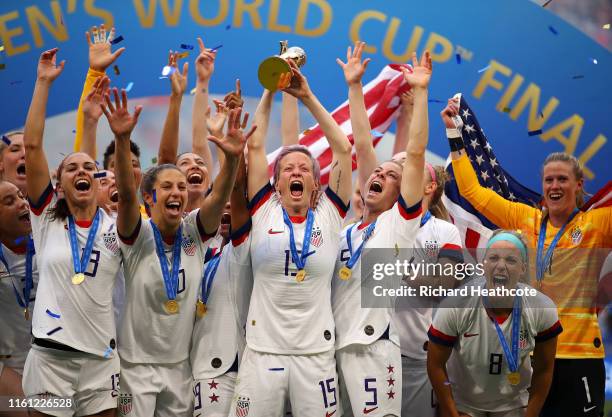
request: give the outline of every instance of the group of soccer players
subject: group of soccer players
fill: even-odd
[[[391,253],[410,252],[411,259],[454,264],[464,262],[460,236],[441,201],[447,172],[424,161],[428,135],[428,88],[433,67],[428,51],[401,71],[411,91],[402,94],[394,156],[381,164],[374,151],[361,82],[370,59],[363,59],[364,43],[358,42],[339,63],[347,84],[354,145],[319,101],[294,61],[278,83],[283,95],[283,147],[276,157],[272,181],[268,172],[265,141],[275,92],[264,90],[249,130],[239,85],[210,111],[208,93],[217,54],[198,39],[200,52],[195,61],[196,85],[193,108],[192,151],[178,155],[179,110],[187,87],[188,63],[179,68],[179,54],[170,51],[167,67],[171,90],[168,112],[161,137],[157,164],[141,173],[137,140],[131,136],[143,107],[129,108],[126,90],[111,89],[106,73],[125,49],[110,50],[114,33],[101,26],[88,31],[89,67],[77,116],[76,152],[66,155],[52,177],[43,146],[47,102],[52,84],[65,67],[57,48],[41,53],[36,84],[23,132],[6,133],[0,146],[0,299],[2,303],[0,353],[0,395],[73,399],[69,408],[32,407],[32,416],[283,416],[290,413],[297,417],[328,416],[596,416],[603,412],[604,357],[595,304],[572,304],[571,300],[596,296],[604,258],[593,254],[582,262],[558,249],[611,248],[611,208],[581,212],[583,176],[579,162],[567,154],[551,154],[543,165],[544,210],[508,201],[480,185],[464,150],[467,137],[459,117],[459,103],[452,98],[440,114],[447,130],[457,185],[468,202],[499,226],[484,249],[484,274],[465,283],[473,287],[522,288],[537,281],[537,297],[468,297],[464,300],[388,299],[382,306],[364,307],[361,290],[373,284],[372,273],[362,266],[364,250],[379,249]],[[319,164],[306,147],[298,145],[297,103],[305,106],[316,120],[331,149],[328,187],[322,188]],[[105,151],[102,171],[96,161],[96,128],[103,115],[115,137]],[[214,163],[208,142],[215,144],[220,171],[213,179]],[[357,158],[357,182],[352,184],[352,146]],[[354,220],[345,218],[352,199]]]

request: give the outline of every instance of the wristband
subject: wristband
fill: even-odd
[[[455,128],[450,128],[452,129],[446,128],[446,132],[450,147],[451,151],[456,152],[454,151],[460,152],[460,150],[465,148],[463,140],[459,131]]]

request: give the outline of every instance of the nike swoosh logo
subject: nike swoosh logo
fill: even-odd
[[[269,234],[280,234],[284,232],[283,230],[278,231],[274,231],[271,227],[268,231]]]
[[[376,410],[377,408],[378,410],[378,407],[374,407],[370,409],[366,409],[364,406],[363,413],[364,414],[368,414]]]
[[[583,407],[584,413],[586,413],[596,408],[598,406],[593,406],[587,409],[586,406],[584,409]]]
[[[331,412],[326,412],[326,417],[330,417],[334,415],[336,411],[335,409],[334,411],[330,413]]]
[[[476,333],[477,334],[464,333],[464,337],[467,338],[472,337],[480,335]]]

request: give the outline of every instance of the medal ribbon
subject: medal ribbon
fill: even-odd
[[[201,287],[201,299],[204,304],[207,304],[210,294],[212,286],[221,258],[221,251],[208,262],[205,269]]]
[[[361,243],[355,252],[353,252],[351,234],[352,236],[352,231],[356,224],[347,230],[346,234],[347,244],[350,255],[350,257],[345,264],[347,268],[352,269],[352,268],[360,257],[365,243],[369,238],[375,227],[376,221],[372,222],[364,232],[362,236],[362,241]]]
[[[494,317],[491,317],[495,327],[498,337],[501,346],[507,359],[508,367],[511,372],[517,372],[519,364],[518,346],[521,317],[521,300],[519,297],[515,297],[512,313],[511,346],[511,352],[502,330],[497,321]]]
[[[545,255],[543,255],[544,244],[546,239],[546,233],[548,216],[546,216],[542,219],[539,236],[538,237],[536,259],[536,278],[539,284],[543,280],[545,272],[549,266],[552,258],[553,252],[564,232],[566,227],[573,219],[580,210],[576,207],[569,217],[556,234],[547,250]]]
[[[76,231],[75,222],[73,216],[68,216],[68,220],[70,243],[72,253],[73,263],[75,274],[83,273],[86,271],[92,252],[100,221],[100,216],[99,209],[97,209],[93,222],[89,230],[86,245],[80,258],[79,255],[79,245]]]
[[[32,264],[33,256],[35,252],[34,247],[34,242],[29,234],[26,249],[26,262],[25,281],[23,289],[23,299],[16,287],[13,280],[12,281],[13,289],[18,303],[20,307],[25,309],[29,307],[29,302],[32,287],[33,289]],[[7,271],[10,273],[9,267],[2,250],[2,245],[0,245],[0,260],[5,266]]]
[[[178,276],[180,267],[181,259],[182,226],[179,226],[175,236],[172,251],[172,268],[171,275],[168,266],[168,261],[165,254],[163,241],[159,230],[152,220],[150,220],[155,242],[157,256],[159,260],[167,297],[170,300],[175,300],[176,298],[178,287]]]
[[[423,216],[422,216],[420,224],[420,227],[422,227],[429,221],[432,216],[430,212],[428,211],[427,210]]]
[[[299,271],[305,269],[306,257],[312,254],[308,254],[314,221],[314,215],[311,209],[308,209],[301,254],[298,255],[294,234],[293,225],[286,210],[283,207],[283,215],[285,224],[288,226],[290,234],[290,248],[292,259]]]

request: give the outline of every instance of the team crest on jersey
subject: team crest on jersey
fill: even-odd
[[[311,240],[311,245],[312,245],[318,248],[323,244],[323,239],[322,232],[320,228],[321,227],[314,227],[312,231]]]
[[[104,246],[114,254],[119,254],[119,248],[117,240],[117,236],[116,233],[104,233],[103,236]]]
[[[236,405],[236,411],[235,413],[236,417],[245,417],[248,415],[250,403],[250,398],[246,397],[239,396]]]
[[[132,395],[130,394],[121,394],[119,395],[118,404],[118,408],[121,415],[126,415],[131,413],[132,409]]]
[[[527,329],[521,329],[519,333],[519,339],[518,348],[522,350],[527,349],[528,345],[528,333]]]
[[[574,245],[578,245],[582,240],[583,236],[583,233],[578,224],[571,229],[570,234],[572,242]]]
[[[181,245],[184,251],[187,256],[194,256],[196,251],[196,246],[195,242],[191,236],[183,236],[182,243]]]
[[[425,255],[429,258],[436,258],[440,247],[439,243],[436,241],[430,241],[426,240],[424,246]]]

